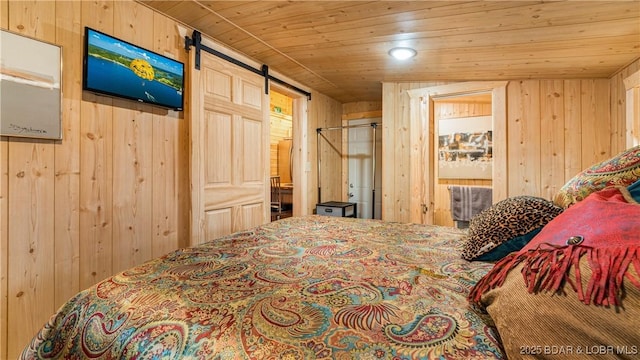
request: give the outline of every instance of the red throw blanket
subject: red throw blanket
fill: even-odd
[[[606,305],[620,305],[623,278],[640,289],[640,280],[628,271],[631,263],[635,268],[636,274],[640,274],[640,204],[636,203],[625,188],[613,187],[593,193],[583,200],[570,207],[547,224],[536,237],[520,251],[509,255],[498,262],[491,271],[476,284],[469,295],[469,301],[479,304],[482,294],[489,290],[502,285],[509,271],[519,264],[524,263],[522,271],[524,281],[530,293],[545,291],[562,292],[567,282],[576,291],[580,300],[585,304]],[[578,264],[582,256],[586,256],[592,275],[584,289]],[[572,268],[575,274],[575,282],[568,276]]]

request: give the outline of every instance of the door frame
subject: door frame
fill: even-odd
[[[625,136],[625,144],[626,148],[630,148],[640,144],[640,71],[635,72],[623,80],[626,91],[626,118],[625,123],[626,127]]]
[[[305,176],[308,173],[305,171],[308,161],[308,101],[305,95],[290,89],[275,82],[269,82],[269,91],[274,90],[289,97],[293,100],[292,109],[292,146],[293,166],[292,181],[294,185],[292,194],[293,198],[293,216],[302,216],[308,214],[308,182]],[[270,189],[267,188],[265,193],[270,194]]]
[[[507,159],[507,110],[506,87],[509,81],[480,81],[478,82],[466,82],[435,86],[411,90],[407,91],[410,98],[410,162],[410,185],[411,193],[419,196],[412,196],[409,205],[411,222],[427,224],[433,224],[434,216],[433,208],[434,188],[434,182],[430,175],[434,173],[434,152],[432,144],[434,137],[434,100],[446,97],[471,95],[475,93],[491,92],[492,98],[493,155],[494,161],[492,173],[493,195],[493,203],[506,198],[508,194]]]

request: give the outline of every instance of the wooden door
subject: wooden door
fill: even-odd
[[[374,157],[373,148],[374,140],[373,138],[374,134],[373,127],[364,125],[369,125],[372,123],[381,123],[381,118],[369,118],[348,121],[348,126],[357,126],[342,130],[347,133],[348,165],[348,201],[357,203],[357,211],[356,218],[372,218],[381,219],[381,179],[382,159],[381,155],[382,141],[380,130],[375,132],[375,143],[376,147],[375,162],[375,166],[372,168]],[[375,182],[373,178],[373,171],[375,168]],[[374,200],[372,195],[376,195]]]
[[[268,154],[269,139],[268,98],[265,92],[263,77],[207,53],[201,52],[201,70],[192,69],[192,134],[192,245],[212,240],[225,235],[259,225],[269,221],[268,212]]]

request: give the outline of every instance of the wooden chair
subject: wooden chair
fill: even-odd
[[[271,209],[271,219],[272,221],[281,219],[283,209],[280,176],[271,176],[271,201],[270,205]]]

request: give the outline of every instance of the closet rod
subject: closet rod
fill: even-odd
[[[372,211],[371,218],[375,219],[375,174],[376,168],[375,164],[376,160],[376,131],[377,127],[381,123],[371,123],[369,124],[364,124],[341,126],[337,127],[319,128],[316,129],[317,135],[317,167],[318,203],[321,203],[321,178],[320,174],[321,170],[321,153],[320,144],[321,132],[325,130],[339,130],[353,128],[371,127],[373,136],[372,143],[372,198],[371,202],[372,206]]]
[[[370,127],[375,127],[381,124],[379,123],[372,123],[368,124],[351,125],[345,126],[332,127],[322,128],[317,128],[316,131],[318,132],[332,130],[339,130],[351,128]]]
[[[269,69],[267,65],[262,65],[261,69],[254,68],[254,67],[232,57],[220,52],[201,43],[201,33],[195,29],[192,34],[192,39],[185,35],[185,50],[188,52],[193,45],[196,49],[195,62],[195,67],[198,71],[200,68],[200,51],[203,50],[227,61],[259,75],[264,76],[265,80],[265,94],[269,93],[268,81],[271,80],[290,89],[300,93],[306,95],[307,99],[311,101],[311,93],[297,87],[269,74]]]

